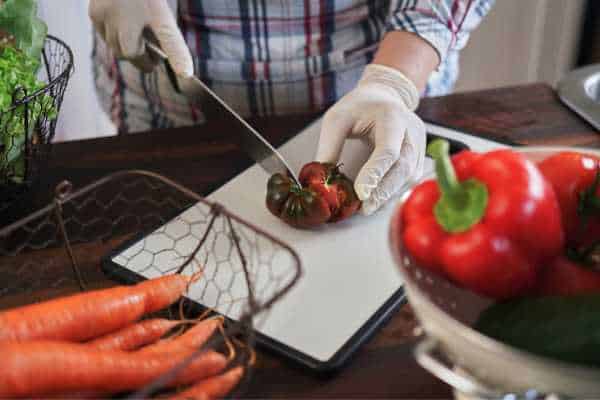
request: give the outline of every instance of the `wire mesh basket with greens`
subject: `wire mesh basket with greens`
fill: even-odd
[[[37,17],[37,9],[35,0],[0,0],[0,213],[5,212],[17,203],[40,175],[50,150],[50,145],[55,132],[57,118],[70,75],[73,69],[73,53],[64,42],[47,34],[46,24]]]

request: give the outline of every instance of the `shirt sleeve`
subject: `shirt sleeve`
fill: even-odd
[[[466,45],[470,34],[479,24],[491,8],[495,0],[392,0],[390,7],[390,17],[388,21],[388,30],[402,30],[415,33],[430,43],[438,52],[442,63],[444,63],[449,52],[461,50]]]

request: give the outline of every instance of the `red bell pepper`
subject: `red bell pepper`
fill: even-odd
[[[573,254],[558,257],[543,270],[540,276],[538,286],[538,292],[543,295],[560,295],[567,296],[583,294],[600,293],[600,246],[596,246],[581,252],[577,252]]]
[[[481,154],[465,151],[450,159],[448,143],[441,139],[430,144],[427,152],[436,162],[437,181],[426,181],[416,187],[404,205],[401,217],[403,229],[401,236],[405,247],[418,264],[433,271],[443,274],[455,282],[480,294],[499,299],[505,299],[523,294],[533,288],[539,272],[545,261],[555,258],[561,251],[564,241],[559,206],[554,192],[535,165],[519,153],[509,150],[499,150]]]
[[[574,248],[589,247],[600,241],[600,158],[576,152],[568,152],[564,151],[556,154],[546,159],[539,164],[539,168],[555,190],[561,210],[563,225],[565,229],[567,245]]]

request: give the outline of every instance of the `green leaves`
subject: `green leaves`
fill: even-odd
[[[47,34],[47,26],[37,15],[37,0],[6,0],[0,3],[0,35],[6,40],[0,44],[0,183],[7,181],[21,183],[25,177],[25,147],[28,140],[33,140],[34,131],[41,116],[51,119],[56,118],[56,111],[52,97],[46,94],[40,95],[29,101],[26,107],[22,105],[15,106],[15,102],[22,100],[23,96],[33,94],[44,87],[45,83],[37,80],[37,72],[40,66],[41,54]],[[29,125],[25,126],[27,120]]]
[[[25,105],[14,106],[14,102],[21,99],[24,94],[30,95],[43,88],[45,83],[37,80],[36,73],[40,64],[39,60],[31,57],[15,48],[7,47],[0,51],[0,182],[7,179],[20,184],[24,178],[24,154],[26,138],[32,138],[32,133],[40,117],[45,116],[50,120],[56,118],[56,110],[52,97],[46,94],[41,94],[28,102],[27,107],[28,132],[26,132],[25,121]],[[22,88],[23,92],[16,90]]]
[[[5,0],[0,7],[0,30],[10,34],[15,38],[16,48],[20,50],[32,59],[39,60],[47,33],[47,27],[45,23],[37,17],[37,4],[36,0]]]
[[[37,59],[31,57],[11,47],[7,47],[1,51],[0,56],[0,111],[4,111],[12,105],[14,92],[17,87],[22,87],[30,94],[43,87],[43,83],[37,81],[36,73],[39,67],[40,63]]]

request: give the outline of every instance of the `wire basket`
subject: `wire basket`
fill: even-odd
[[[73,70],[73,54],[70,48],[58,38],[48,35],[42,51],[42,61],[38,76],[39,80],[47,84],[33,93],[28,93],[22,86],[15,89],[12,106],[4,112],[0,113],[0,216],[14,214],[23,197],[40,176],[50,152],[51,144],[55,131],[58,116],[69,79]],[[23,131],[23,135],[14,135],[16,129]]]
[[[0,309],[18,306],[80,291],[115,285],[114,278],[134,281],[177,272],[188,274],[202,271],[202,278],[192,286],[186,298],[170,311],[171,315],[192,318],[201,313],[214,312],[227,316],[223,335],[211,339],[198,352],[234,344],[237,356],[232,365],[243,365],[246,371],[250,370],[255,339],[254,329],[274,304],[292,288],[302,274],[299,256],[288,246],[259,228],[164,177],[146,171],[126,171],[113,174],[75,192],[67,181],[58,185],[53,204],[0,231]],[[159,390],[163,381],[158,380],[137,395],[145,398]],[[106,277],[107,265],[120,265],[110,278]]]

